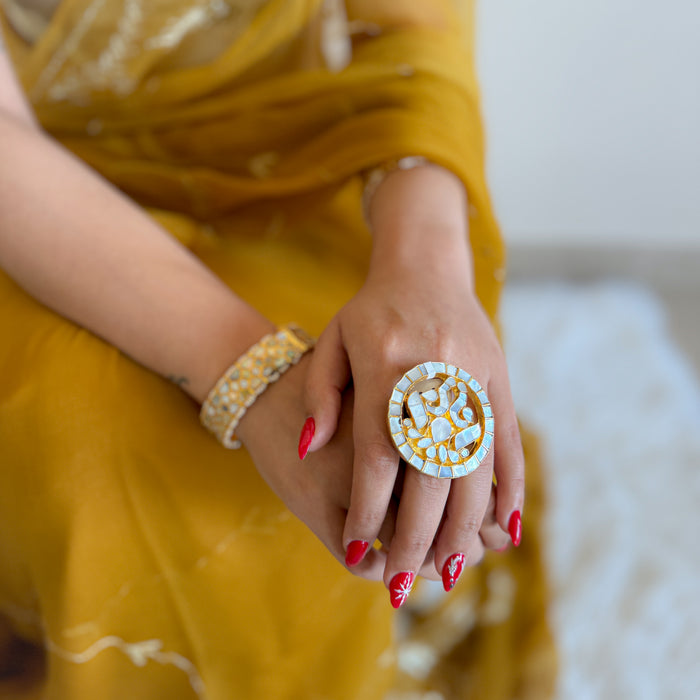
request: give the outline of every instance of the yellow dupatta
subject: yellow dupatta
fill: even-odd
[[[361,172],[404,155],[422,155],[458,174],[468,190],[477,293],[493,320],[504,274],[504,251],[488,196],[472,46],[472,3],[447,0],[349,0],[345,3],[314,0],[62,0],[42,35],[30,42],[16,31],[7,14],[0,13],[7,47],[43,128],[147,209],[235,289],[275,321],[296,320],[316,334],[360,282],[370,241],[360,213]],[[389,610],[384,589],[356,581],[328,558],[314,538],[259,484],[245,454],[225,455],[192,422],[191,406],[172,389],[83,336],[67,345],[51,344],[53,376],[60,382],[60,362],[85,362],[84,375],[103,378],[103,354],[131,399],[122,421],[133,433],[146,425],[147,436],[135,446],[147,461],[118,465],[128,475],[129,498],[149,505],[140,512],[161,568],[142,579],[139,559],[125,581],[111,576],[100,528],[73,527],[63,589],[42,562],[66,543],[25,541],[37,554],[35,571],[46,645],[54,662],[51,688],[71,688],[75,698],[94,697],[114,678],[127,683],[134,666],[108,649],[79,669],[73,661],[107,638],[142,640],[140,621],[153,619],[166,651],[179,654],[181,665],[172,678],[150,661],[139,671],[180,688],[168,697],[245,698],[381,697],[403,652],[404,663],[394,684],[399,691],[438,690],[447,698],[478,700],[542,700],[552,688],[553,654],[544,615],[545,589],[536,535],[541,504],[534,443],[526,437],[531,479],[523,547],[511,557],[490,556],[430,613],[418,604],[408,615],[411,632],[398,654],[388,646]],[[240,561],[271,559],[294,546],[296,560],[284,591],[265,581],[248,581]],[[19,298],[3,325],[27,346],[43,325],[66,329]],[[109,515],[124,542],[132,545],[130,523],[109,499],[122,483],[116,477],[94,508]],[[1,430],[0,439],[21,473],[39,461],[27,450],[28,436],[13,440]],[[56,424],[54,455],[62,455],[77,438],[71,425]],[[30,386],[27,403],[13,407],[16,425],[23,425],[39,399]],[[22,590],[23,578],[0,574],[0,614],[5,592]],[[30,377],[34,367],[19,351],[10,360],[18,375]],[[42,465],[42,477],[73,472],[57,456],[55,464]],[[132,697],[152,698],[147,681],[135,675]],[[59,391],[80,395],[79,378],[71,374]],[[241,662],[233,669],[221,668],[220,649]],[[157,613],[165,598],[168,630],[160,631]],[[243,599],[248,610],[233,609],[230,590]],[[107,480],[114,454],[100,453]],[[206,474],[192,475],[191,465],[205,460]],[[22,491],[13,481],[0,483],[6,493]],[[23,518],[21,508],[7,516],[14,526]],[[168,509],[178,503],[182,529]],[[95,430],[108,424],[96,411]],[[318,679],[302,680],[307,669],[314,669]],[[222,630],[210,621],[236,622]],[[269,621],[271,630],[257,629],[260,619]],[[170,435],[164,457],[160,438]],[[100,585],[91,570],[100,565]],[[86,513],[81,524],[97,522]]]
[[[304,196],[306,207],[368,168],[407,154],[423,155],[455,172],[467,186],[471,205],[470,234],[474,250],[478,294],[493,317],[504,272],[504,254],[485,185],[482,129],[473,61],[466,47],[467,33],[452,2],[349,2],[345,25],[352,34],[352,59],[340,69],[328,70],[323,43],[330,43],[327,14],[339,3],[283,0],[236,2],[193,2],[189,0],[158,2],[63,0],[44,34],[30,47],[8,30],[8,47],[43,127],[142,205],[187,216],[197,221],[220,224],[239,209],[268,200]]]

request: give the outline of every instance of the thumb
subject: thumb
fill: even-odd
[[[312,352],[304,389],[304,401],[307,418],[302,429],[299,445],[299,455],[302,460],[309,451],[313,452],[327,444],[336,431],[341,408],[342,395],[350,380],[351,374],[349,361],[342,341],[339,323],[334,318],[321,335]]]

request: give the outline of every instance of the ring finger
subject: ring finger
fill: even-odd
[[[454,480],[447,503],[444,523],[437,542],[435,557],[436,568],[442,573],[443,585],[446,591],[451,590],[465,567],[472,566],[480,561],[484,552],[484,547],[478,535],[489,503],[489,496],[492,485],[493,458],[491,453],[472,474]]]

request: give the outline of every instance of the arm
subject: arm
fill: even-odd
[[[4,51],[4,47],[0,44],[0,112],[30,126],[36,126],[36,121],[33,113],[22,93],[20,86]]]
[[[150,219],[139,207],[39,130],[14,80],[5,54],[0,54],[0,201],[0,265],[28,293],[57,312],[97,334],[145,366],[163,376],[176,377],[190,395],[200,402],[228,365],[275,326],[238,298],[188,251]]]
[[[140,208],[38,129],[29,109],[13,81],[5,56],[0,55],[0,265],[33,297],[101,337],[156,373],[188,380],[178,384],[200,403],[226,368],[275,326],[237,296],[181,245],[155,224]],[[313,531],[339,561],[343,561],[342,531],[349,500],[352,465],[351,398],[344,401],[339,430],[326,447],[300,466],[295,447],[299,421],[303,421],[303,388],[309,364],[308,355],[274,384],[250,407],[236,431],[251,455],[259,473],[287,506]],[[386,554],[375,550],[353,573],[371,579],[381,579]],[[381,536],[390,538],[392,520]]]
[[[523,457],[503,354],[490,321],[475,296],[465,193],[461,181],[445,169],[432,165],[391,173],[375,192],[369,213],[374,242],[368,277],[362,289],[339,313],[319,340],[308,382],[309,412],[316,420],[317,431],[310,449],[320,448],[334,431],[340,388],[351,373],[355,390],[354,437],[355,453],[351,502],[345,526],[344,543],[373,541],[393,492],[400,461],[389,439],[386,423],[387,403],[395,382],[411,367],[427,360],[443,360],[468,370],[487,391],[496,419],[495,446],[475,473],[451,482],[427,477],[410,468],[406,468],[396,526],[384,574],[384,582],[392,591],[405,580],[405,573],[416,574],[427,554],[434,563],[433,577],[441,575],[448,589],[450,576],[445,566],[452,557],[462,555],[462,564],[474,564],[482,557],[485,546],[497,549],[506,544],[511,515],[523,508]],[[495,496],[490,494],[493,471],[499,480]]]

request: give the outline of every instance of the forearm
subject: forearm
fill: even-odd
[[[18,80],[14,74],[9,61],[2,45],[0,45],[0,115],[5,114],[20,121],[21,122],[31,126],[37,126],[37,121],[23,93]]]
[[[373,236],[371,270],[380,270],[386,274],[424,273],[427,286],[433,275],[450,275],[457,270],[463,283],[473,290],[473,275],[472,258],[468,235],[467,199],[463,184],[456,176],[439,166],[426,165],[406,170],[397,170],[389,174],[373,195],[368,214]]]
[[[159,227],[141,209],[60,146],[29,125],[0,114],[0,265],[32,296],[63,315],[105,339],[143,365],[165,376],[175,377],[194,398],[200,401],[229,364],[272,328],[272,324],[239,299],[197,259]]]

